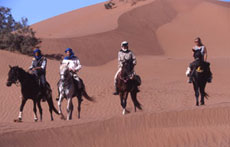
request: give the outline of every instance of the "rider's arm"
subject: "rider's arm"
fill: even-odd
[[[133,52],[132,53],[133,64],[136,65],[137,63],[136,58]]]
[[[80,63],[80,60],[78,59],[77,58],[74,62],[75,66],[74,70],[77,71],[79,71],[82,67]]]
[[[30,68],[29,66],[29,70],[32,70],[34,68],[33,65],[34,60],[33,58]]]
[[[42,63],[41,67],[44,71],[46,69],[47,61],[47,59],[44,59]]]
[[[118,55],[118,68],[122,67],[122,61],[121,56],[121,52],[119,50]]]
[[[207,58],[208,56],[206,47],[204,47],[204,61],[207,61]]]

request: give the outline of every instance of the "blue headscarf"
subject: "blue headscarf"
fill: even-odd
[[[37,60],[41,59],[42,55],[41,54],[41,50],[37,48],[38,49],[36,49],[33,51],[35,59]],[[39,55],[37,56],[34,54],[39,53]]]
[[[63,59],[66,60],[70,60],[77,57],[74,55],[74,53],[71,48],[67,48],[65,51],[66,54],[69,50],[70,54],[70,56],[67,56]]]

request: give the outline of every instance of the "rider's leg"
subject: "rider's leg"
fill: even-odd
[[[115,75],[114,80],[115,92],[114,91],[113,95],[118,95],[119,94],[117,86],[117,77],[121,70],[121,68],[119,68]]]
[[[210,83],[212,82],[212,73],[210,69],[210,63],[206,62],[207,66],[208,79],[207,82]]]
[[[46,82],[45,75],[44,74],[40,76],[40,80],[41,90],[43,97],[42,95],[42,100],[43,102],[46,101],[46,95],[45,97],[46,93]]]
[[[73,76],[74,78],[77,82],[77,88],[80,89],[82,88],[82,84],[80,79],[77,74],[74,74]]]
[[[198,64],[198,62],[197,61],[193,61],[189,66],[190,70],[190,72],[188,76],[189,76],[189,78],[188,83],[192,83],[192,78],[194,75],[196,68]]]

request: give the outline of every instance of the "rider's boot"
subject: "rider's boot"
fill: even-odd
[[[42,98],[42,102],[45,102],[46,100],[46,88],[43,86],[41,86]]]
[[[212,81],[212,75],[211,73],[207,81],[209,83],[213,82]]]
[[[188,83],[192,83],[192,77],[189,76]]]
[[[115,93],[114,91],[113,95],[119,95],[119,92],[117,86],[115,88]]]
[[[137,87],[137,93],[140,92],[139,87]]]

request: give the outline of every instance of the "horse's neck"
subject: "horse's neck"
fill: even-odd
[[[126,69],[122,69],[119,75],[121,78],[127,77],[127,73],[126,75],[124,71]]]
[[[26,81],[31,81],[32,77],[32,75],[31,75],[22,69],[19,69],[19,75],[18,79],[19,77],[19,82],[22,84],[24,84]],[[30,80],[28,80],[28,79],[29,79]]]

